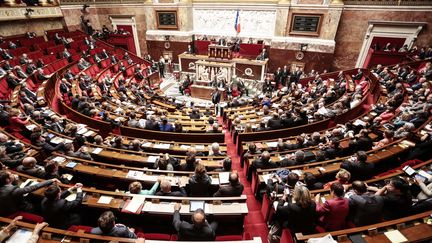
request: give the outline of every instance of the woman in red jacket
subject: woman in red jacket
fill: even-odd
[[[11,131],[15,133],[19,133],[23,131],[23,129],[29,122],[30,117],[24,117],[20,116],[20,113],[18,109],[12,109],[10,112],[10,123],[9,127]]]

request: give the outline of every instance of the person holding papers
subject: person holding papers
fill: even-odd
[[[57,228],[66,229],[72,225],[80,225],[81,221],[81,217],[76,211],[76,210],[82,202],[83,198],[82,185],[81,183],[77,183],[72,187],[62,192],[61,188],[57,185],[52,185],[46,188],[44,193],[45,197],[41,203],[41,211],[44,218],[51,226]],[[76,192],[76,196],[74,200],[68,200],[67,196],[68,197]]]
[[[159,176],[157,180],[154,184],[150,190],[142,190],[142,184],[138,181],[132,182],[129,186],[129,190],[127,193],[133,194],[144,195],[154,195],[156,192],[161,182],[162,178],[160,177]]]
[[[50,185],[54,183],[59,183],[58,179],[47,180],[43,182],[33,185],[25,186],[21,188],[16,185],[17,176],[8,171],[0,171],[0,216],[8,216],[19,211],[24,211],[29,212],[33,211],[34,206],[31,203],[24,199],[24,195],[39,189]]]
[[[214,193],[213,197],[236,197],[241,195],[244,189],[244,187],[239,181],[239,177],[237,172],[234,171],[230,173],[229,178],[229,183],[228,185],[220,186],[219,190],[215,193]]]
[[[211,224],[207,222],[205,213],[203,209],[199,209],[195,210],[191,218],[192,224],[185,221],[181,221],[180,214],[181,204],[177,203],[174,207],[174,211],[173,224],[174,227],[178,233],[178,241],[215,241],[215,231],[217,227],[217,222],[212,222]]]
[[[16,225],[17,221],[22,220],[22,216],[17,216],[19,217],[16,217],[5,227],[1,230],[0,231],[0,242],[4,242],[5,239],[11,236],[10,234],[11,234],[12,229],[16,227]],[[36,225],[30,237],[25,243],[37,243],[39,239],[39,235],[41,230],[47,226],[48,226],[48,223],[44,222],[36,224]]]
[[[120,237],[136,239],[137,237],[135,233],[134,232],[135,230],[126,226],[122,224],[116,224],[115,220],[116,218],[112,211],[107,211],[103,213],[102,214],[98,220],[98,227],[92,229],[91,232],[93,234],[100,235],[104,235],[116,237]]]

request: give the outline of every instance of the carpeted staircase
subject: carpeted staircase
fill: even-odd
[[[260,211],[261,209],[261,203],[256,200],[252,192],[251,188],[251,184],[247,181],[246,176],[243,170],[240,166],[240,156],[237,155],[236,151],[236,147],[229,132],[227,130],[225,133],[225,142],[227,146],[227,152],[232,160],[232,169],[238,171],[240,180],[244,186],[244,190],[243,194],[247,195],[247,202],[249,213],[245,218],[244,227],[244,231],[249,234],[253,237],[261,237],[263,242],[267,242],[267,237],[268,231],[267,224],[265,223]],[[222,124],[222,120],[223,119],[219,118],[219,123]]]

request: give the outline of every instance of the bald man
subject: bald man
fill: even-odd
[[[228,185],[220,186],[219,190],[212,196],[216,197],[236,197],[241,195],[244,189],[244,187],[239,181],[239,177],[237,172],[231,172],[229,178],[229,183]]]
[[[160,184],[160,191],[155,194],[155,195],[160,196],[168,196],[179,197],[183,197],[187,195],[187,194],[184,188],[184,185],[183,185],[179,183],[178,185],[179,187],[179,191],[171,191],[171,182],[167,180],[162,180]]]
[[[46,174],[44,167],[37,165],[37,160],[33,157],[27,157],[22,160],[22,164],[17,167],[17,171],[28,175],[40,178],[44,178]]]
[[[192,224],[185,221],[181,221],[180,216],[180,212],[181,204],[177,203],[174,207],[174,211],[173,224],[174,228],[178,231],[178,241],[215,241],[215,231],[217,227],[217,223],[213,221],[210,225],[206,220],[206,217],[203,209],[196,209],[191,218]]]

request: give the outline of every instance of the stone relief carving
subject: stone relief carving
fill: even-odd
[[[223,9],[219,10],[211,9],[194,9],[193,14],[194,31],[210,34],[225,35],[235,35],[234,25],[236,16],[236,10],[227,10]],[[240,10],[241,35],[256,36],[273,36],[274,34],[276,18],[276,11],[272,10]]]

